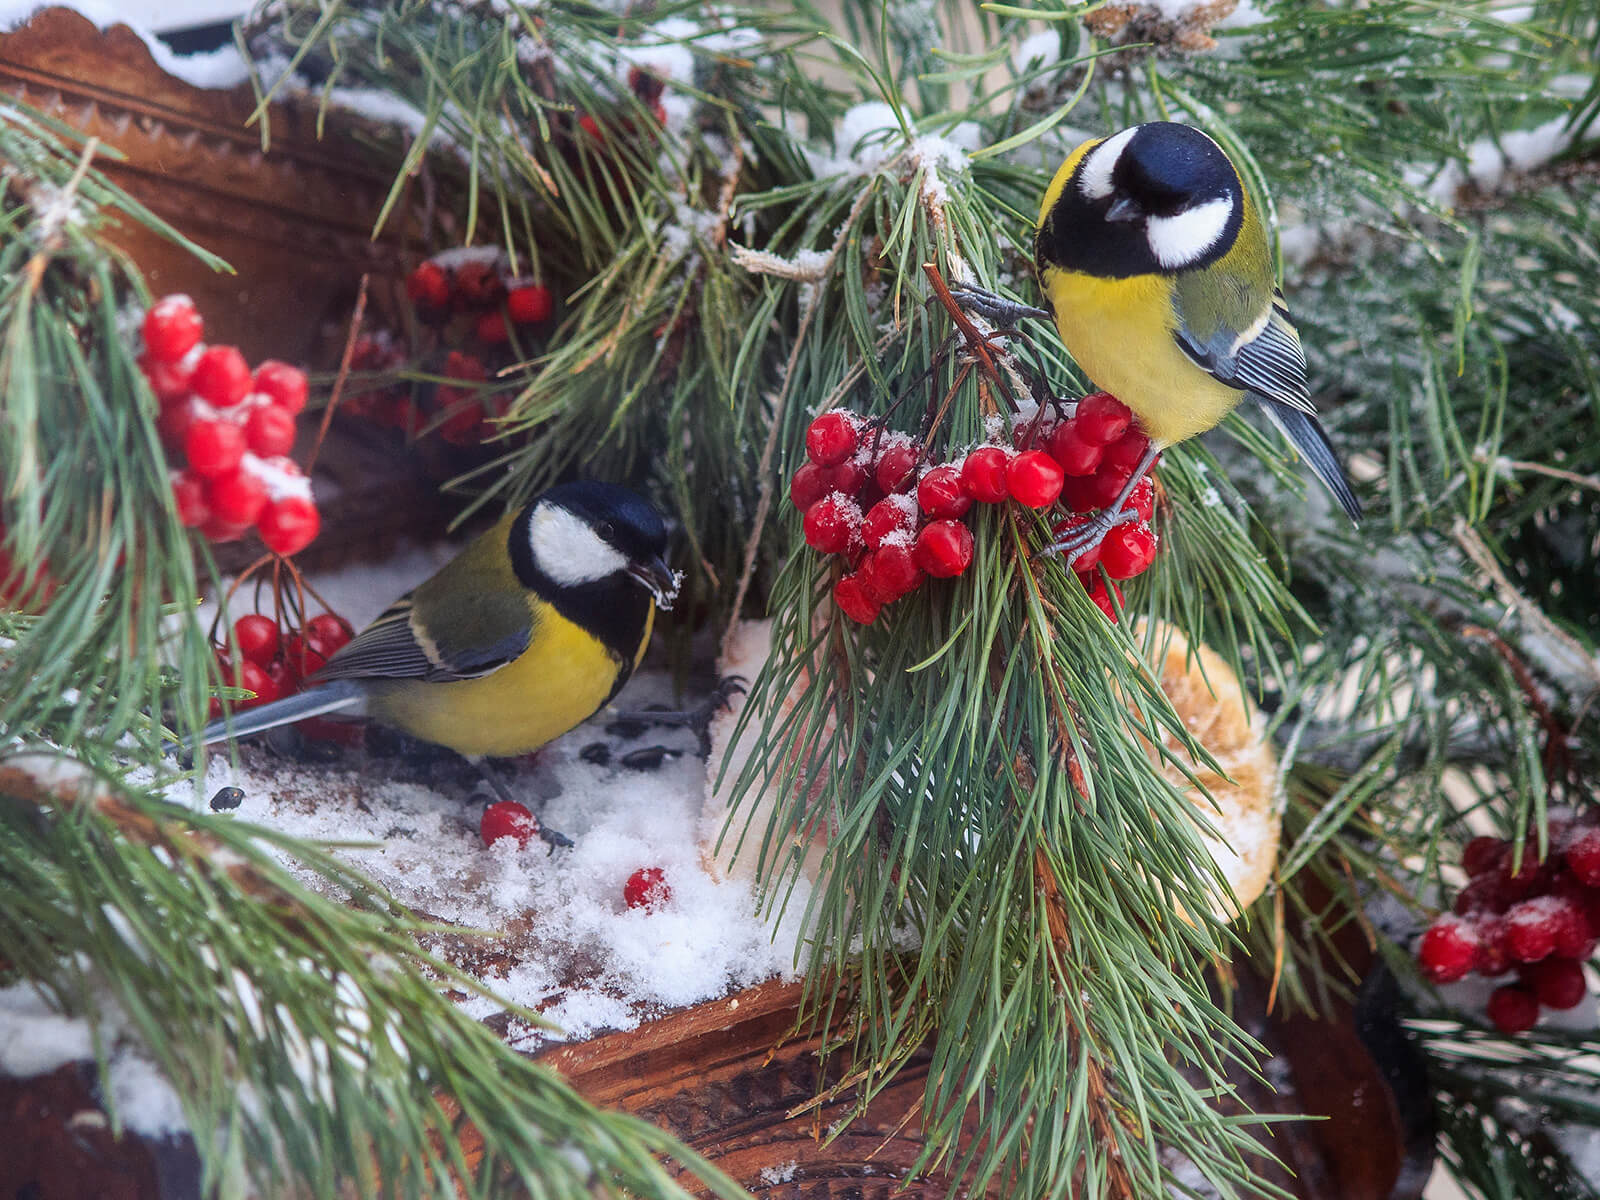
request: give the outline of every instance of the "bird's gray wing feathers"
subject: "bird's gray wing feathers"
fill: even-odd
[[[1353,523],[1359,523],[1362,516],[1362,507],[1351,490],[1331,444],[1316,417],[1292,407],[1261,398],[1262,406],[1268,416],[1305,459],[1313,471],[1338,501]]]
[[[1246,340],[1240,341],[1238,331],[1224,328],[1203,339],[1192,330],[1179,306],[1179,323],[1174,335],[1180,346],[1195,363],[1222,382],[1312,416],[1316,410],[1310,401],[1303,352],[1281,296],[1275,296],[1266,320],[1258,332]]]
[[[416,617],[411,594],[401,598],[331,658],[313,678],[317,684],[340,679],[416,679],[428,682],[446,682],[482,677],[506,665],[527,649],[531,638],[531,623],[525,601],[518,597],[483,597],[479,599],[481,627],[503,631],[486,641],[472,646],[456,645],[431,637]]]

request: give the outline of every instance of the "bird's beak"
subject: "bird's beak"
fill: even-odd
[[[665,610],[669,609],[678,592],[681,578],[660,556],[648,560],[631,562],[626,569],[627,574],[651,592],[658,606]]]
[[[1135,220],[1141,214],[1133,201],[1126,197],[1121,197],[1114,201],[1106,211],[1105,217],[1107,221],[1120,223]]]

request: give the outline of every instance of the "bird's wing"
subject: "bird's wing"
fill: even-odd
[[[1198,330],[1184,312],[1184,289],[1180,283],[1173,296],[1178,319],[1175,336],[1183,351],[1199,366],[1223,383],[1312,416],[1316,411],[1309,398],[1305,362],[1299,339],[1280,294],[1274,294],[1269,310],[1251,323],[1259,328],[1246,328],[1244,335],[1229,321],[1213,331]]]
[[[1359,524],[1362,517],[1362,509],[1345,476],[1332,446],[1316,417],[1298,409],[1263,400],[1262,405],[1268,416],[1306,460],[1313,471],[1338,501],[1352,523]]]
[[[432,633],[417,615],[413,593],[401,598],[331,658],[313,679],[317,684],[339,679],[417,679],[430,682],[444,682],[482,677],[501,668],[527,650],[532,634],[532,614],[521,594],[479,595],[474,601],[472,644],[466,645],[460,637]]]

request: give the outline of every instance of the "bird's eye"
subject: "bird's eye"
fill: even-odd
[[[602,521],[597,525],[596,530],[600,537],[606,541],[610,541],[614,540],[616,532],[614,524],[609,521]]]

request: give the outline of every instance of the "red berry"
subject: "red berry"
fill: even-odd
[[[541,826],[538,820],[527,807],[514,801],[500,801],[487,806],[480,820],[480,836],[485,846],[491,845],[499,839],[509,837],[515,839],[520,847],[525,848],[539,838]]]
[[[1072,569],[1080,575],[1086,575],[1094,571],[1101,561],[1101,553],[1106,541],[1102,540],[1100,543],[1093,545],[1082,551],[1072,563]],[[1093,519],[1088,514],[1076,513],[1066,519],[1059,522],[1054,526],[1052,532],[1058,540],[1062,538]]]
[[[1007,463],[1006,480],[1009,495],[1020,503],[1033,508],[1044,508],[1054,503],[1061,493],[1064,477],[1061,468],[1049,454],[1039,450],[1023,451]]]
[[[1552,957],[1525,968],[1523,982],[1530,987],[1541,1005],[1558,1010],[1571,1009],[1581,1002],[1589,990],[1581,964],[1576,959],[1564,957]]]
[[[262,458],[270,458],[288,454],[293,447],[295,436],[295,417],[287,410],[273,403],[253,408],[245,425],[246,441],[251,452]]]
[[[1079,576],[1080,580],[1087,578],[1086,590],[1089,598],[1113,624],[1117,622],[1116,610],[1111,597],[1114,592],[1117,605],[1122,602],[1123,596],[1122,590],[1114,584],[1108,586],[1103,576],[1096,572],[1092,577]]]
[[[267,671],[257,663],[249,660],[242,660],[236,678],[236,685],[255,693],[254,697],[237,703],[239,708],[248,708],[269,702],[278,698],[276,686]]]
[[[164,407],[157,420],[157,429],[164,446],[174,451],[181,451],[187,434],[195,415],[195,403],[191,398],[187,398]]]
[[[1478,877],[1496,868],[1500,863],[1506,843],[1501,839],[1488,836],[1479,836],[1471,839],[1464,848],[1462,854],[1462,866],[1469,877]]]
[[[200,527],[200,532],[210,542],[219,544],[237,540],[247,532],[249,526],[225,521],[212,515]]]
[[[1001,503],[1009,498],[1006,482],[1007,453],[1001,447],[985,446],[969,452],[961,466],[961,485],[963,493],[971,499],[986,503]]]
[[[1124,506],[1124,511],[1131,508],[1138,514],[1141,521],[1148,523],[1153,518],[1155,493],[1153,481],[1149,475],[1145,475],[1138,481]]]
[[[316,650],[301,633],[296,633],[283,640],[283,659],[290,675],[297,683],[319,672],[326,663],[327,657]]]
[[[1456,913],[1463,915],[1482,912],[1504,913],[1513,899],[1507,894],[1501,874],[1497,871],[1491,871],[1471,879],[1465,887],[1458,893],[1453,906]]]
[[[1478,933],[1481,943],[1477,970],[1487,978],[1502,974],[1511,969],[1514,963],[1508,943],[1503,918],[1492,914],[1480,913],[1471,918],[1471,923]]]
[[[196,528],[205,524],[211,517],[205,498],[205,480],[191,471],[173,472],[171,479],[177,513],[181,523],[187,528]]]
[[[1103,446],[1118,440],[1127,432],[1132,420],[1132,411],[1109,393],[1096,392],[1082,398],[1078,403],[1074,419],[1079,435],[1085,442]]]
[[[407,277],[405,285],[408,298],[416,305],[426,308],[439,309],[448,305],[450,298],[450,281],[447,273],[441,265],[431,261],[425,261],[417,266]]]
[[[833,590],[833,598],[836,605],[847,617],[861,624],[868,624],[875,620],[880,610],[880,603],[870,594],[858,574],[845,575],[835,583]]]
[[[1137,467],[1149,445],[1149,438],[1141,431],[1135,427],[1129,429],[1120,437],[1106,446],[1103,460],[1106,465],[1122,470],[1124,480]]]
[[[257,475],[241,466],[233,471],[210,479],[207,486],[206,497],[209,508],[215,518],[236,525],[247,526],[254,523],[268,499],[267,487]]]
[[[852,498],[859,497],[866,486],[868,479],[868,474],[864,465],[852,459],[828,468],[824,468],[830,491],[835,491]]]
[[[261,664],[272,680],[278,696],[282,697],[292,694],[298,690],[299,680],[290,669],[288,663],[281,652],[267,663]]]
[[[305,372],[287,363],[270,359],[262,362],[256,369],[253,380],[253,390],[268,396],[292,416],[296,415],[305,409],[308,398],[308,382]]]
[[[1108,469],[1103,466],[1095,475],[1084,477],[1065,477],[1061,497],[1063,506],[1074,512],[1091,512],[1105,508],[1114,503],[1127,479],[1127,475],[1114,468]]]
[[[452,285],[457,310],[483,309],[497,306],[505,295],[505,288],[496,262],[485,260],[469,260],[458,265],[453,276]]]
[[[963,493],[961,471],[953,465],[945,464],[934,468],[924,474],[917,484],[917,502],[923,513],[933,520],[961,518],[970,507],[972,499]]]
[[[970,530],[958,520],[940,519],[931,522],[921,530],[916,541],[916,562],[927,574],[940,578],[954,577],[963,573],[972,563],[974,542]]]
[[[312,541],[320,530],[320,515],[312,500],[292,495],[268,503],[258,517],[258,531],[262,540],[273,553],[286,557],[297,553]]]
[[[507,295],[507,306],[511,319],[518,324],[531,324],[548,320],[553,314],[553,296],[549,288],[538,284],[513,287]]]
[[[271,619],[261,614],[247,614],[236,621],[233,627],[233,635],[243,658],[267,670],[277,655],[280,643],[280,636],[277,624]]]
[[[791,480],[790,497],[795,508],[803,512],[833,489],[829,471],[809,459],[796,470]]]
[[[920,586],[924,579],[924,572],[917,562],[912,544],[907,541],[899,543],[890,542],[871,552],[862,562],[857,572],[869,590],[874,592],[886,603],[896,600]]]
[[[1564,855],[1567,866],[1579,881],[1590,887],[1600,887],[1600,827],[1590,827],[1579,834],[1567,847]]]
[[[624,885],[623,892],[624,904],[631,909],[645,908],[652,911],[662,908],[672,900],[672,891],[665,879],[664,871],[658,867],[639,868],[629,876]]]
[[[1503,1034],[1515,1034],[1527,1031],[1537,1023],[1539,1012],[1539,1001],[1533,993],[1517,985],[1505,985],[1495,989],[1490,995],[1486,1005],[1486,1012],[1489,1019]]]
[[[1056,426],[1045,439],[1044,447],[1067,476],[1080,477],[1093,475],[1099,468],[1104,454],[1104,445],[1085,440],[1076,421],[1068,421]]]
[[[491,310],[480,315],[476,322],[475,331],[478,340],[487,345],[499,345],[508,341],[509,335],[504,315],[498,310]]]
[[[860,535],[862,519],[859,507],[855,502],[831,493],[808,508],[804,520],[804,534],[807,544],[822,554],[843,554]]]
[[[194,361],[187,356],[175,362],[155,360],[148,355],[142,355],[139,360],[139,364],[151,388],[164,408],[186,400],[190,395]]]
[[[591,138],[597,141],[604,141],[604,132],[596,119],[591,114],[584,114],[579,117],[578,122],[580,129]]]
[[[1575,907],[1558,897],[1541,896],[1520,901],[1510,907],[1504,918],[1508,948],[1515,961],[1529,964],[1547,957],[1556,949],[1557,941],[1567,933],[1567,925],[1574,915],[1581,919]]]
[[[191,387],[201,398],[218,407],[225,408],[239,403],[250,392],[253,380],[249,367],[241,352],[232,345],[214,345],[207,348],[197,360],[191,380]]]
[[[862,526],[862,535],[867,546],[874,549],[883,545],[886,539],[899,540],[908,544],[916,523],[916,509],[909,497],[896,495],[879,501],[866,513]]]
[[[353,630],[347,621],[331,613],[321,613],[309,619],[302,630],[306,643],[326,658],[330,658],[353,639]]]
[[[855,453],[858,443],[858,435],[855,420],[846,412],[835,410],[820,414],[808,427],[805,439],[808,457],[820,466],[834,466],[845,461]]]
[[[897,439],[884,447],[875,467],[874,477],[879,486],[885,493],[890,494],[909,489],[916,481],[916,470],[920,457],[916,448],[910,441]]]
[[[1435,983],[1450,983],[1460,980],[1473,970],[1479,961],[1481,946],[1479,935],[1471,925],[1454,916],[1445,916],[1436,921],[1422,936],[1417,951],[1419,965],[1424,975]]]
[[[176,294],[160,298],[147,312],[142,323],[142,334],[148,355],[157,362],[174,363],[181,359],[200,341],[203,334],[203,321],[192,300],[186,295]]]
[[[1100,547],[1100,561],[1111,578],[1118,580],[1130,579],[1144,572],[1153,563],[1159,540],[1149,525],[1141,521],[1114,527],[1107,535]]]
[[[214,478],[233,472],[238,468],[246,448],[246,437],[243,429],[235,422],[219,419],[194,419],[184,433],[183,446],[190,468],[203,477]]]

